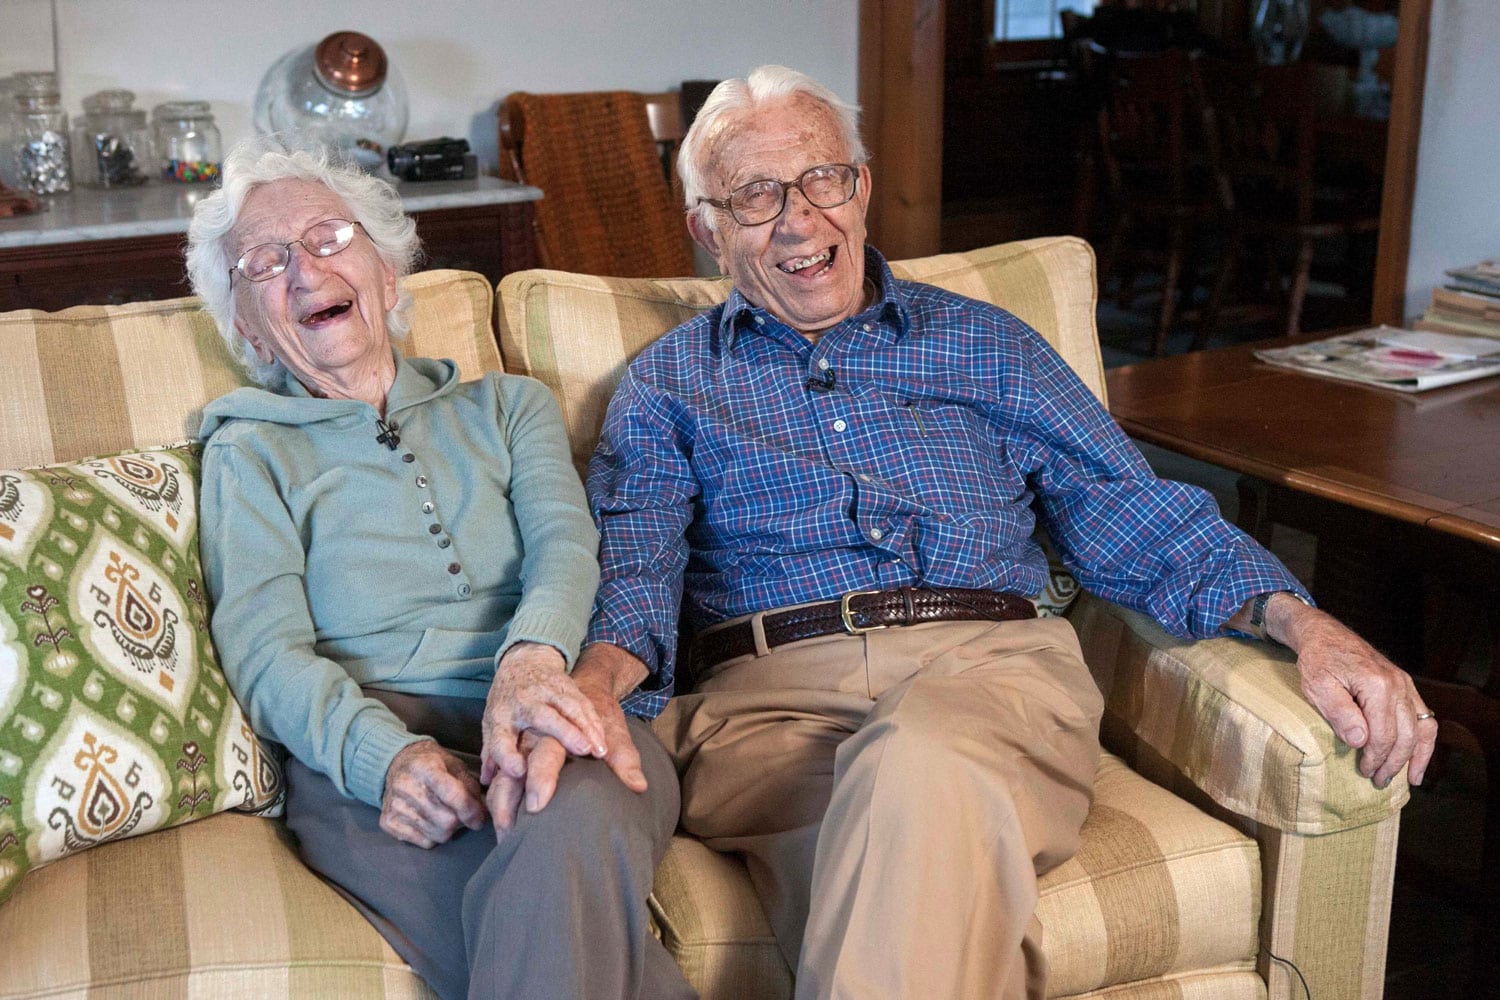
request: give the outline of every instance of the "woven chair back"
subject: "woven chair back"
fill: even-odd
[[[675,277],[695,274],[682,207],[671,194],[648,118],[645,99],[640,93],[619,91],[564,94],[512,93],[501,106],[501,174],[541,188],[545,196],[536,206],[537,245],[542,266],[579,273],[615,277]]]

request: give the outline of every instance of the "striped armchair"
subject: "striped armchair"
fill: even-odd
[[[1080,854],[1045,878],[1040,906],[1055,996],[1233,998],[1301,996],[1293,962],[1319,999],[1380,996],[1398,811],[1408,796],[1401,778],[1381,792],[1357,775],[1353,759],[1299,695],[1294,668],[1281,651],[1243,640],[1176,641],[1139,616],[1085,596],[1069,612],[1107,701],[1106,746]],[[30,871],[0,909],[0,1000],[89,996],[90,1000],[166,995],[285,997],[431,998],[430,992],[351,905],[302,866],[282,823],[230,812],[91,849]],[[0,470],[177,441],[195,431],[201,405],[242,381],[194,299],[0,316]],[[562,402],[578,461],[585,461],[625,362],[654,337],[728,292],[723,281],[602,279],[536,270],[507,277],[496,295],[478,274],[429,271],[406,280],[417,304],[409,353],[453,357],[466,378],[500,366],[492,321],[497,319],[506,368],[543,379]],[[706,1000],[789,997],[791,980],[740,862],[679,836],[659,872],[652,900],[660,933]],[[1093,260],[1085,243],[1058,238],[894,265],[900,273],[1003,304],[1049,337],[1101,397],[1104,385],[1093,322]],[[5,664],[0,661],[0,731],[5,723]]]
[[[1358,775],[1353,756],[1301,696],[1292,657],[1281,647],[1230,638],[1191,642],[1173,639],[1147,618],[1084,594],[1069,613],[1107,703],[1103,759],[1079,855],[1043,878],[1039,908],[1054,997],[1205,998],[1301,997],[1294,965],[1318,999],[1381,996],[1399,808],[1408,796],[1401,779],[1382,792]],[[580,470],[593,449],[610,395],[631,358],[653,339],[729,293],[725,279],[614,279],[530,270],[503,278],[498,297],[501,352],[507,370],[532,375],[550,386],[562,404]],[[791,981],[740,862],[679,836],[657,878],[656,910],[663,938],[706,998],[790,997]],[[1092,250],[1077,238],[1048,238],[893,264],[896,274],[1005,306],[1044,335],[1102,400],[1106,390],[1094,319],[1096,291]]]

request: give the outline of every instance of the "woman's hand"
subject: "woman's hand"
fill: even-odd
[[[462,827],[480,830],[487,815],[480,785],[459,759],[432,740],[421,740],[404,748],[395,756],[387,772],[379,823],[382,830],[401,841],[427,849],[447,841]]]
[[[605,734],[605,752],[598,755],[626,787],[639,794],[648,788],[637,751],[619,701],[648,674],[642,662],[622,649],[606,644],[595,644],[582,652],[571,677],[580,693],[592,704]],[[499,839],[511,828],[524,797],[524,809],[529,813],[539,812],[550,802],[569,753],[556,738],[528,730],[519,738],[519,749],[525,760],[524,778],[497,771],[485,795]]]
[[[606,756],[605,730],[595,708],[568,675],[563,655],[551,645],[521,641],[507,650],[499,665],[487,699],[484,716],[480,782],[489,786],[499,773],[519,781],[527,777],[529,745],[522,747],[523,732],[552,737],[568,752],[578,756]]]

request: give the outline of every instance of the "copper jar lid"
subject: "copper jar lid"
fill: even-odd
[[[330,34],[317,45],[314,56],[314,67],[318,80],[329,89],[353,98],[366,97],[378,91],[385,81],[387,70],[386,56],[380,45],[368,36],[358,32],[344,31]]]

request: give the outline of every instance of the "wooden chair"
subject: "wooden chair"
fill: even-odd
[[[1244,319],[1279,317],[1285,335],[1298,333],[1317,243],[1375,232],[1379,225],[1378,196],[1316,184],[1315,161],[1317,127],[1312,65],[1306,63],[1269,67],[1204,58],[1194,64],[1203,99],[1203,125],[1222,209],[1230,222],[1228,248],[1209,302],[1206,320],[1192,344],[1197,350],[1223,319],[1225,300],[1252,243],[1260,246],[1267,266],[1261,289],[1240,311]]]
[[[1163,275],[1162,296],[1152,347],[1153,355],[1164,355],[1182,294],[1192,290],[1189,256],[1200,221],[1215,215],[1213,198],[1200,168],[1195,176],[1193,162],[1203,163],[1194,139],[1190,110],[1191,56],[1181,49],[1149,54],[1111,53],[1098,48],[1092,55],[1107,89],[1097,115],[1098,149],[1114,214],[1101,272],[1118,275],[1120,307],[1127,308],[1133,296],[1137,268],[1142,262],[1160,266]],[[1163,234],[1160,246],[1141,238],[1147,229]]]
[[[694,275],[694,265],[679,195],[674,197],[670,154],[659,149],[652,127],[654,121],[666,128],[675,123],[680,137],[680,116],[660,94],[651,99],[633,91],[563,94],[512,93],[499,107],[499,139],[502,176],[542,188],[545,197],[536,206],[536,233],[541,266],[580,273],[620,277],[662,277]]]
[[[686,132],[687,124],[684,120],[680,91],[670,91],[643,95],[650,129],[657,146],[659,159],[675,204],[683,205],[684,201],[681,183],[676,170],[676,156]]]

